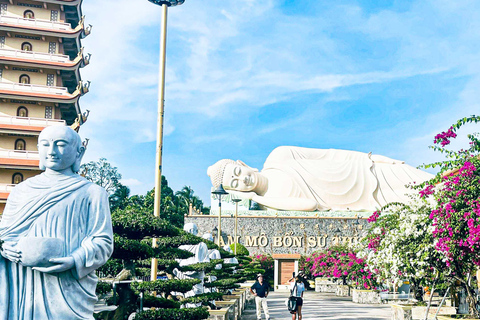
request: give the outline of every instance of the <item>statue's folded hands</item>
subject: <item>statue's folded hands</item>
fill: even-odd
[[[56,258],[50,259],[49,262],[54,264],[53,266],[49,267],[37,267],[31,268],[34,270],[45,273],[58,273],[66,271],[71,269],[75,266],[75,262],[73,257],[69,256],[70,257]]]

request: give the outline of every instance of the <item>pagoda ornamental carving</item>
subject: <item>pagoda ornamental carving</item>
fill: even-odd
[[[80,69],[89,64],[90,55],[85,53],[81,45],[82,39],[89,35],[92,27],[85,24],[85,19],[82,15],[81,0],[50,0],[46,1],[30,0],[0,0],[0,220],[8,197],[13,188],[21,182],[40,173],[37,140],[40,133],[44,128],[52,126],[70,126],[77,131],[86,120],[89,111],[82,112],[79,103],[80,96],[88,92],[89,82],[81,80]]]

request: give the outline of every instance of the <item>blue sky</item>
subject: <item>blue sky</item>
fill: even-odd
[[[169,9],[168,29],[164,152],[163,171],[174,191],[188,184],[207,204],[211,185],[206,172],[208,166],[223,158],[239,159],[260,170],[268,154],[277,146],[288,145],[317,148],[339,148],[380,154],[405,161],[413,166],[439,159],[429,148],[436,133],[445,129],[458,118],[479,112],[480,98],[480,2],[435,0],[427,1],[342,1],[286,0],[280,1],[186,0],[184,5]],[[82,110],[91,109],[91,116],[81,131],[81,136],[91,139],[85,161],[105,157],[118,168],[133,194],[142,194],[153,187],[156,125],[160,9],[145,0],[85,0],[83,7],[88,22],[94,26],[92,34],[83,41],[86,51],[93,54],[91,64],[82,71],[83,78],[92,81],[91,92],[81,99]],[[466,141],[461,136],[455,147]]]

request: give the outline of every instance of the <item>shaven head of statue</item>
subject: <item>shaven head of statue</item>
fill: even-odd
[[[196,224],[192,223],[188,223],[184,225],[184,231],[185,231],[194,235],[197,235],[198,233],[198,228]]]
[[[67,174],[70,170],[74,173],[78,172],[80,168],[80,163],[85,151],[80,137],[77,132],[66,126],[52,126],[44,129],[40,134],[38,140],[38,147],[40,159],[40,163],[39,166],[41,170],[61,172],[66,172]]]
[[[213,187],[217,188],[221,183],[226,190],[232,190],[248,192],[254,190],[258,183],[258,170],[250,167],[241,161],[239,160],[236,161],[228,159],[223,159],[208,168],[207,173],[211,179]]]

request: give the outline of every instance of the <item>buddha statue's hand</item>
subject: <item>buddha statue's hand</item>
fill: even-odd
[[[247,199],[252,200],[254,197],[259,196],[254,192],[245,192],[233,190],[228,190],[228,193],[234,196],[237,196],[242,199]]]
[[[2,243],[2,249],[0,253],[4,258],[16,263],[20,262],[22,257],[21,252],[16,247],[16,243],[6,241]]]
[[[70,256],[68,257],[58,258],[54,258],[49,260],[50,264],[51,263],[55,265],[48,267],[37,267],[31,268],[34,270],[45,273],[58,273],[63,272],[69,270],[73,268],[75,264],[74,258]]]

